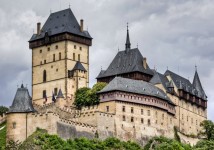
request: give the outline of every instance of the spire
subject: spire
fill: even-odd
[[[127,24],[127,31],[126,42],[125,46],[126,50],[128,50],[132,47],[131,46],[129,35],[128,22]]]
[[[57,98],[64,98],[61,88],[60,88],[58,93]]]
[[[194,77],[193,81],[193,85],[196,89],[197,90],[200,97],[204,99],[206,99],[206,96],[201,84],[199,76],[197,72],[197,68],[196,68]]]

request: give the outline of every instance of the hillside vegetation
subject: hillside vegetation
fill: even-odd
[[[6,123],[2,123],[4,124],[0,124],[0,150],[4,148],[6,143]]]

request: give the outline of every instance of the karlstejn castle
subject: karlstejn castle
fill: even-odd
[[[96,134],[102,139],[112,136],[116,137],[122,140],[132,140],[136,141],[142,145],[152,137],[162,135],[170,138],[174,138],[174,128],[178,128],[177,129],[182,141],[188,143],[193,144],[197,142],[197,138],[191,138],[187,135],[196,134],[201,130],[200,122],[207,119],[207,97],[203,88],[196,68],[194,78],[192,82],[185,78],[169,70],[162,74],[150,68],[146,58],[143,56],[138,48],[132,48],[130,40],[128,26],[124,50],[118,52],[106,70],[101,70],[97,78],[97,82],[106,82],[107,84],[102,90],[97,93],[101,102],[97,105],[77,109],[74,104],[75,98],[75,93],[78,89],[89,86],[89,47],[92,46],[92,38],[88,32],[84,30],[84,21],[81,19],[79,24],[70,8],[51,14],[43,26],[39,23],[37,25],[37,33],[32,35],[29,41],[29,46],[32,50],[32,97],[30,96],[27,88],[22,85],[16,92],[15,97],[7,115],[7,140],[23,141],[34,132],[38,128],[46,129],[49,134],[56,134],[65,139],[85,136],[83,137],[94,138]]]

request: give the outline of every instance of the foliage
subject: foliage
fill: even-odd
[[[181,143],[173,139],[170,139],[165,137],[159,136],[161,137],[155,137],[150,140],[149,141],[146,145],[145,144],[144,150],[151,150],[149,149],[158,150],[192,150],[191,146],[186,144]]]
[[[0,114],[1,116],[8,111],[8,108],[4,106],[0,106]]]
[[[210,120],[205,120],[203,121],[202,121],[200,125],[203,129],[200,133],[200,135],[204,136],[207,140],[214,140],[214,123]]]
[[[83,106],[88,106],[95,105],[99,104],[99,98],[97,94],[97,92],[103,89],[106,85],[106,83],[100,82],[96,83],[92,88],[92,89],[86,87],[78,89],[75,94],[75,101],[74,103],[77,108],[81,108]]]
[[[139,145],[135,143],[130,141],[126,142],[123,142],[116,138],[110,137],[112,138],[107,138],[106,140],[102,141],[98,139],[88,139],[83,137],[81,138],[77,138],[73,139],[63,140],[59,137],[56,135],[50,135],[45,132],[41,130],[37,130],[34,134],[27,138],[27,140],[18,148],[21,150],[36,149],[40,149],[44,150],[49,149],[49,150],[53,149],[68,150],[72,149],[73,150],[142,150],[142,149]]]
[[[0,125],[0,128],[5,127],[1,130],[0,131],[0,149],[4,149],[4,148],[6,144],[6,127],[3,126],[6,126],[6,123],[4,123]]]
[[[202,140],[200,141],[195,145],[194,150],[214,150],[214,141],[212,140]]]

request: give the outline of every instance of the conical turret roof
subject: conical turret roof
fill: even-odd
[[[202,98],[206,100],[207,98],[202,86],[200,80],[197,70],[196,69],[193,81],[193,85],[196,89],[198,91],[198,95]]]

